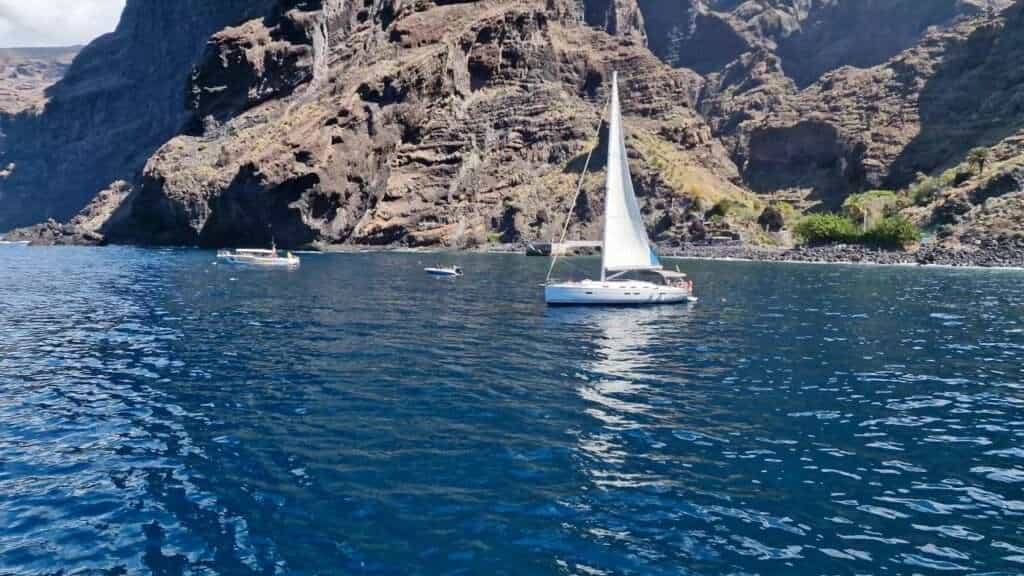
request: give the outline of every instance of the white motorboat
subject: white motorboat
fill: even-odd
[[[682,273],[665,271],[649,241],[634,191],[626,153],[617,80],[617,73],[613,73],[611,91],[604,227],[601,249],[602,256],[600,280],[552,282],[551,275],[558,257],[554,255],[545,288],[545,299],[548,305],[637,305],[682,303],[696,301],[692,289],[692,282]],[[562,235],[564,239],[569,223],[567,218]],[[582,175],[576,198],[582,187]]]
[[[425,272],[430,275],[440,277],[460,277],[464,274],[462,269],[458,266],[454,266],[450,267],[430,267],[424,268]]]
[[[217,257],[233,264],[240,264],[273,267],[297,267],[300,263],[300,258],[296,256],[290,251],[281,252],[277,250],[276,245],[272,243],[271,249],[249,249],[221,250],[217,252]]]

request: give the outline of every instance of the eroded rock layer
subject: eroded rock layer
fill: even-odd
[[[586,154],[595,145],[610,70],[630,70],[624,90],[633,127],[638,176],[652,226],[685,226],[689,202],[682,182],[666,182],[656,163],[669,162],[692,171],[718,194],[741,195],[736,168],[692,107],[703,82],[694,72],[671,69],[647,51],[633,33],[618,37],[585,26],[573,5],[554,6],[540,1],[400,5],[381,3],[329,27],[320,47],[307,35],[281,53],[305,54],[294,62],[308,63],[305,80],[287,89],[289,97],[265,100],[257,88],[246,91],[247,98],[224,96],[231,106],[212,106],[195,132],[172,139],[150,158],[132,198],[132,218],[107,231],[112,239],[208,245],[264,243],[273,236],[283,245],[336,243],[468,246],[497,238],[507,241],[553,235],[562,222]],[[215,36],[215,54],[227,38],[231,54],[240,46],[257,46],[273,37],[265,19],[236,27]],[[600,209],[600,160],[592,165],[576,231],[583,234]],[[214,58],[237,70],[233,85],[264,86],[266,51],[257,51],[247,65],[233,66],[234,58]],[[226,94],[193,81],[198,93]]]
[[[650,230],[664,241],[704,236],[710,208],[726,198],[762,206],[766,198],[790,200],[800,208],[837,207],[849,193],[880,187],[899,187],[962,162],[970,147],[993,147],[997,168],[958,183],[958,191],[936,199],[916,217],[931,224],[955,212],[950,238],[969,240],[1014,217],[1016,189],[980,200],[973,191],[998,178],[1000,191],[1018,181],[1003,174],[1016,165],[1021,117],[1022,3],[1008,0],[753,0],[741,3],[730,0],[280,0],[158,3],[130,0],[119,28],[85,48],[63,79],[49,90],[46,108],[0,116],[0,230],[52,218],[67,220],[103,190],[68,227],[48,225],[53,237],[164,244],[261,244],[275,236],[280,244],[462,245],[552,237],[559,230],[590,151],[596,150],[574,213],[573,236],[594,236],[600,211],[602,156],[598,129],[611,70],[622,72],[631,163]],[[982,207],[999,205],[998,216],[984,216]]]

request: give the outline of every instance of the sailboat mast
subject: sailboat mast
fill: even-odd
[[[606,160],[605,207],[603,218],[601,276],[601,281],[606,281],[606,270],[607,248],[609,241],[609,191],[612,185],[612,179],[616,177],[613,167],[617,166],[620,160],[617,156],[620,148],[614,144],[619,141],[621,128],[620,119],[620,106],[618,88],[618,72],[613,70],[611,85],[611,99],[609,107],[609,133]]]

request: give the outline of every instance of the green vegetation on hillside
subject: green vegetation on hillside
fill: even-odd
[[[900,216],[887,216],[866,230],[850,217],[836,214],[812,214],[800,220],[794,228],[795,233],[803,242],[813,245],[836,243],[871,245],[891,249],[902,249],[921,240],[921,232],[913,223]]]
[[[924,174],[919,174],[915,183],[908,188],[907,194],[914,205],[920,206],[924,206],[934,201],[942,192],[950,187],[956,181],[957,169],[951,169],[937,176],[932,177]]]
[[[967,156],[966,161],[970,166],[976,169],[976,173],[980,174],[984,172],[984,169],[990,158],[992,152],[988,149],[983,147],[978,147],[971,149]]]
[[[902,249],[909,245],[919,243],[922,238],[921,230],[906,218],[899,216],[894,216],[885,218],[862,235],[863,243],[893,249]]]
[[[655,134],[641,129],[635,129],[630,133],[629,144],[639,155],[643,162],[659,175],[667,185],[679,194],[714,205],[724,200],[734,201],[743,205],[754,206],[759,201],[755,195],[722,179],[674,145]]]
[[[870,228],[881,219],[892,216],[902,207],[903,201],[895,192],[887,190],[872,190],[866,192],[849,196],[842,206],[842,213],[855,222],[861,224],[862,230],[866,230]]]
[[[795,235],[807,244],[848,243],[855,243],[859,240],[861,233],[856,223],[850,218],[835,214],[813,214],[805,217],[798,222],[794,228]]]

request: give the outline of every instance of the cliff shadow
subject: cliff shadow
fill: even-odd
[[[843,137],[835,126],[827,122],[812,120],[804,120],[790,126],[770,127],[757,130],[751,134],[742,172],[744,182],[757,193],[768,194],[787,189],[809,189],[814,191],[813,196],[829,209],[836,209],[850,193],[861,189],[865,184],[864,156],[866,149],[863,143],[853,142]]]
[[[63,78],[44,91],[48,102],[40,114],[22,114],[5,120],[3,130],[9,143],[0,156],[0,167],[13,163],[19,168],[2,184],[5,201],[0,207],[0,229],[32,224],[49,217],[64,221],[83,208],[96,193],[117,180],[136,180],[150,156],[166,142],[180,132],[188,117],[186,98],[189,78],[211,35],[227,26],[239,24],[263,12],[277,0],[189,0],[165,1],[129,0],[116,30],[91,41],[74,59]]]
[[[198,245],[206,247],[235,246],[239,247],[268,246],[273,240],[282,247],[300,247],[315,241],[316,235],[302,220],[302,214],[295,204],[308,190],[319,186],[320,180],[318,174],[308,174],[272,184],[265,181],[256,166],[250,164],[242,167],[230,185],[220,195],[210,200],[210,216],[198,234]],[[330,207],[322,207],[325,212]]]
[[[672,66],[689,68],[703,75],[719,71],[753,47],[721,14],[697,8],[694,2],[654,0],[639,0],[639,5],[644,16],[644,25],[649,47],[654,53]],[[715,10],[730,10],[741,2],[736,1],[715,6]]]
[[[808,9],[808,15],[796,30],[780,34],[776,52],[782,60],[786,74],[794,80],[801,89],[808,87],[829,72],[847,66],[867,68],[882,64],[919,43],[930,27],[947,25],[963,14],[972,14],[974,9],[969,4],[955,0],[889,0],[885,2],[871,2],[859,0],[844,2],[818,2]]]
[[[962,161],[971,148],[992,146],[1024,128],[1024,1],[1005,11],[1002,18],[984,23],[960,44],[950,47],[943,62],[921,92],[919,100],[921,131],[902,152],[890,170],[887,184],[896,188],[908,185],[919,172],[929,173]]]
[[[589,173],[604,170],[607,164],[607,154],[609,139],[609,126],[607,121],[602,121],[599,129],[598,140],[596,146],[590,149],[585,149],[569,161],[565,169],[566,173],[580,174],[586,169]],[[587,162],[589,156],[589,166]]]

